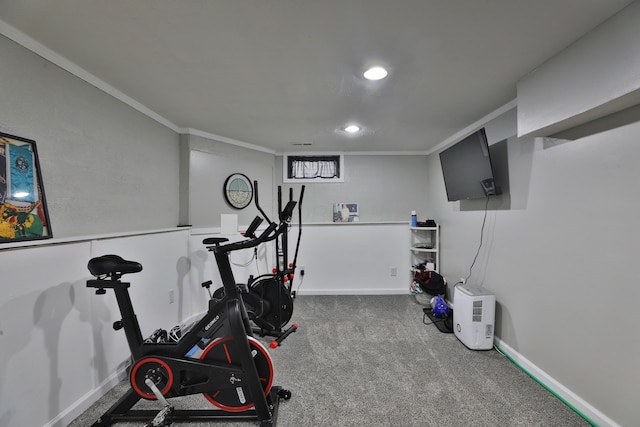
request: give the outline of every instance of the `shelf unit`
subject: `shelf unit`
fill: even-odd
[[[437,223],[435,227],[410,227],[411,232],[410,253],[412,266],[429,261],[435,264],[435,271],[440,271],[439,242],[439,226]]]

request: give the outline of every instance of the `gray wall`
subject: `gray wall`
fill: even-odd
[[[178,224],[178,187],[179,155],[178,134],[6,38],[0,35],[0,131],[35,140],[37,145],[54,238],[113,232],[174,227]]]
[[[638,23],[640,19],[640,2],[634,2],[534,70],[518,82],[518,136],[546,136],[553,135],[634,106],[640,102],[640,82],[637,71],[640,67],[640,51],[637,47],[638,43]]]
[[[0,131],[36,140],[54,238],[25,248],[22,244],[3,244],[0,251],[0,426],[64,426],[117,381],[115,371],[127,357],[126,343],[121,333],[114,332],[110,327],[118,317],[112,297],[101,299],[86,289],[87,261],[93,256],[112,252],[142,262],[145,268],[136,279],[132,292],[145,335],[155,326],[169,327],[193,312],[188,295],[203,291],[198,284],[188,292],[188,231],[121,237],[117,235],[149,230],[172,228],[178,224],[179,138],[177,133],[4,37],[0,38]],[[167,290],[174,290],[176,302],[170,305]],[[101,240],[96,236],[104,233],[109,237]]]
[[[420,220],[426,219],[430,212],[429,205],[424,194],[427,183],[426,155],[351,155],[345,154],[345,183],[312,183],[306,185],[303,210],[303,222],[320,223],[332,222],[332,208],[334,203],[359,203],[360,222],[385,222],[410,221],[411,211],[416,210]],[[277,185],[282,185],[282,156],[277,156],[276,161],[276,175]],[[282,186],[286,189],[292,187],[296,196],[299,192],[300,184],[289,184]]]
[[[636,367],[640,354],[640,341],[636,338],[640,314],[636,306],[640,296],[637,280],[636,256],[640,253],[640,229],[638,225],[640,168],[638,169],[640,122],[578,140],[554,145],[539,139],[510,137],[505,141],[489,141],[506,147],[507,161],[499,171],[508,177],[508,193],[490,200],[482,248],[469,280],[469,284],[482,285],[496,294],[498,302],[496,336],[551,377],[620,425],[637,425],[640,420],[640,384]],[[447,202],[437,153],[428,158],[428,199],[441,225],[442,274],[455,281],[467,276],[479,244],[485,201]]]
[[[220,227],[221,214],[238,214],[238,224],[247,226],[258,213],[254,201],[246,209],[238,210],[230,207],[223,198],[223,186],[227,177],[234,173],[244,173],[252,182],[258,180],[259,198],[260,205],[270,217],[273,207],[274,155],[267,153],[228,144],[199,136],[188,135],[190,149],[189,198],[190,224],[195,228],[213,228]]]

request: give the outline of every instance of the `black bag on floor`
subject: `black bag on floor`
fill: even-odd
[[[431,295],[445,295],[446,291],[446,286],[443,277],[436,272],[431,270],[419,270],[414,273],[414,280],[420,288],[424,292]]]

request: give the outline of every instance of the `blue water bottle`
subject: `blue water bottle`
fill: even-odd
[[[416,227],[417,225],[417,218],[416,211],[412,211],[411,214],[411,227]]]

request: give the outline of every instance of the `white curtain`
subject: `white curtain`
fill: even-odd
[[[333,178],[337,176],[337,161],[329,160],[294,160],[292,163],[291,178]]]

